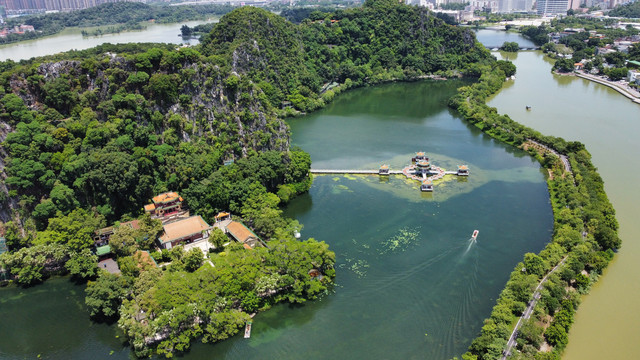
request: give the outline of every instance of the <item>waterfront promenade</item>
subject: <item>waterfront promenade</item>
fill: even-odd
[[[622,85],[618,82],[610,81],[597,76],[580,72],[575,72],[576,76],[588,80],[607,86],[617,91],[634,102],[635,103],[640,104],[640,92],[627,86]]]
[[[537,303],[541,296],[540,292],[544,284],[547,280],[549,276],[553,273],[565,262],[569,255],[567,255],[550,271],[544,277],[540,282],[534,291],[532,298],[529,303],[527,307],[519,319],[507,343],[506,349],[503,351],[503,355],[500,360],[506,360],[507,357],[511,355],[511,351],[516,342],[518,331],[525,320],[529,319]]]

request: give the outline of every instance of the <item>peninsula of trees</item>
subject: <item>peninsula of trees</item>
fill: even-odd
[[[597,280],[613,257],[615,252],[622,244],[617,234],[618,226],[614,210],[605,193],[602,179],[591,162],[591,157],[583,144],[541,134],[512,120],[506,115],[501,115],[485,104],[488,97],[500,90],[505,80],[505,72],[498,67],[492,69],[485,66],[479,81],[470,86],[460,88],[457,95],[450,100],[450,106],[458,110],[464,118],[487,134],[503,142],[525,149],[540,162],[549,174],[547,181],[554,215],[554,230],[551,242],[538,254],[526,253],[523,261],[517,264],[490,315],[485,321],[480,334],[471,344],[468,352],[461,356],[463,360],[482,360],[499,359],[504,353],[509,338],[518,319],[526,308],[542,278],[549,274],[531,318],[521,327],[517,337],[517,346],[511,352],[512,358],[527,359],[559,360],[568,340],[568,333],[581,298]],[[561,266],[554,272],[550,274],[551,269],[562,262]]]

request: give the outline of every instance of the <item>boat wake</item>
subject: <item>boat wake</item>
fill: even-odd
[[[472,237],[468,241],[468,245],[464,253],[463,254],[464,257],[469,251],[473,245],[474,244],[476,243],[476,239]]]

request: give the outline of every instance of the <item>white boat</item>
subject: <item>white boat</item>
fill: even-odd
[[[479,230],[474,230],[474,231],[471,238],[474,240],[476,240],[479,233]]]
[[[244,338],[250,338],[251,334],[251,331],[252,321],[247,321],[246,324],[245,329]]]

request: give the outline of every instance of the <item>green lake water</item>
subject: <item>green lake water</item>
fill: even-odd
[[[464,352],[488,315],[510,272],[526,252],[538,252],[550,238],[552,215],[545,181],[539,165],[521,151],[497,143],[463,121],[446,107],[446,101],[463,81],[427,82],[392,84],[351,91],[342,95],[325,109],[307,116],[291,120],[292,142],[311,153],[314,168],[376,168],[384,162],[396,170],[407,164],[415,151],[426,151],[435,165],[453,171],[458,164],[468,164],[472,175],[467,178],[450,177],[436,183],[433,194],[420,193],[417,183],[396,175],[383,180],[376,176],[317,176],[309,193],[293,200],[286,210],[287,215],[298,219],[305,225],[302,236],[327,241],[337,257],[337,284],[330,294],[301,306],[280,305],[255,317],[251,340],[238,336],[215,345],[195,344],[185,358],[192,359],[226,358],[231,359],[448,359]],[[0,335],[0,358],[7,359],[41,356],[54,359],[95,357],[127,358],[129,354],[114,327],[91,323],[84,308],[82,289],[62,278],[31,289],[0,289],[2,329]],[[468,241],[474,229],[480,230],[477,243]]]
[[[185,359],[333,359],[447,359],[464,351],[479,330],[509,274],[525,252],[540,250],[549,238],[552,222],[546,187],[538,165],[518,151],[498,144],[461,120],[446,108],[445,101],[458,84],[454,82],[428,82],[409,84],[394,84],[348,92],[322,111],[291,121],[294,142],[312,154],[314,168],[374,168],[384,162],[398,169],[414,151],[425,150],[435,164],[453,170],[458,163],[469,164],[472,176],[465,180],[452,179],[436,185],[434,194],[420,194],[416,183],[394,178],[382,182],[375,176],[317,176],[309,193],[294,200],[285,211],[305,224],[303,236],[327,241],[337,254],[338,274],[335,290],[320,300],[299,306],[280,305],[256,317],[251,340],[238,336],[216,345],[195,344]],[[640,211],[638,145],[640,107],[610,89],[581,79],[551,75],[551,63],[538,52],[502,53],[518,66],[517,77],[489,102],[499,111],[544,133],[585,142],[605,182],[605,188],[618,214],[623,247],[601,281],[583,301],[571,331],[565,359],[633,359],[640,353],[640,314],[635,310],[640,287],[636,279],[640,269],[640,243],[634,237],[640,230],[637,215]],[[0,288],[0,359],[103,359],[128,359],[131,355],[115,326],[91,323],[84,305],[84,289],[62,277],[29,289]],[[519,40],[503,32],[479,31],[478,38],[487,45]],[[481,230],[477,243],[469,245],[468,239],[474,229]],[[395,239],[400,247],[391,251]],[[528,113],[524,105],[534,106]]]
[[[85,294],[83,285],[75,285],[66,278],[55,278],[33,288],[23,289],[12,287],[0,289],[0,359],[34,359],[38,357],[45,359],[101,359],[112,358],[108,355],[113,351],[113,358],[127,359],[131,350],[123,344],[116,327],[90,322],[84,302]]]

